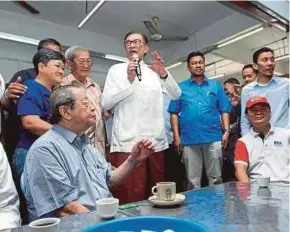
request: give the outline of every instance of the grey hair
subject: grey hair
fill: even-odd
[[[67,85],[65,86],[61,86],[53,90],[50,95],[50,111],[51,115],[50,120],[51,124],[55,124],[59,123],[62,117],[62,116],[59,111],[60,106],[65,105],[73,109],[75,101],[76,101],[74,91],[75,90],[81,88],[71,85]]]
[[[83,51],[90,53],[88,49],[78,46],[71,46],[73,47],[69,47],[65,52],[65,59],[68,60],[73,61],[75,57],[78,52]]]

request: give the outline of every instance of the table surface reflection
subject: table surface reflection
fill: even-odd
[[[139,208],[131,209],[124,211],[129,216],[159,215],[185,218],[190,220],[197,221],[207,226],[213,231],[231,232],[240,231],[247,231],[262,232],[269,231],[274,232],[279,231],[284,232],[289,231],[289,186],[277,183],[271,183],[268,188],[259,188],[256,183],[249,184],[234,182],[227,183],[205,188],[198,190],[185,192],[186,199],[183,205],[177,208],[159,208],[153,207],[149,201],[145,201],[139,202]]]
[[[185,192],[186,199],[183,205],[173,208],[156,208],[148,201],[138,202],[139,207],[120,211],[116,217],[116,219],[125,217],[129,217],[151,215],[178,217],[200,222],[214,231],[231,232],[239,231],[243,232],[247,231],[260,232],[264,232],[269,231],[274,232],[279,231],[284,232],[289,231],[289,186],[277,183],[271,183],[268,188],[259,188],[256,183],[249,184],[234,182],[227,183],[205,188],[198,190]],[[84,214],[65,217],[61,219],[61,231],[78,232],[89,226],[105,222],[98,217],[95,211]],[[27,232],[30,230],[26,225],[9,231],[16,232]]]

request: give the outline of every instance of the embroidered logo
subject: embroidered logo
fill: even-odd
[[[281,147],[282,147],[282,142],[280,141],[274,141],[274,146]]]

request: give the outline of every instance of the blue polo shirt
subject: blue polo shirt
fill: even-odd
[[[219,141],[221,141],[222,136],[221,121],[221,114],[231,111],[231,104],[221,84],[216,80],[212,80],[205,78],[203,82],[199,84],[191,78],[179,84],[182,93],[179,99],[171,101],[168,110],[171,113],[179,114],[179,122],[180,138],[183,145],[189,145],[209,143]]]
[[[49,120],[49,99],[50,91],[45,87],[39,83],[34,80],[28,80],[23,83],[28,87],[28,88],[25,94],[20,97],[17,104],[17,114],[19,117],[29,115],[34,115],[39,116],[42,120],[47,121]],[[30,132],[23,128],[22,122],[20,124],[20,136],[17,148],[29,149],[32,144],[38,137],[37,135]]]

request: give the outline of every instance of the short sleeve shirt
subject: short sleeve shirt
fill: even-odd
[[[23,83],[28,87],[28,88],[25,94],[20,97],[17,104],[17,114],[20,118],[22,116],[33,115],[38,116],[45,121],[49,121],[49,99],[50,91],[45,87],[39,83],[34,80],[28,80]],[[38,137],[38,136],[24,129],[22,123],[20,123],[20,136],[17,148],[29,149],[32,144]]]
[[[72,132],[58,125],[54,125],[52,129],[47,132],[36,141],[32,146],[27,155],[24,171],[24,176],[25,194],[30,221],[42,217],[53,217],[55,210],[62,208],[67,204],[73,201],[77,201],[86,207],[90,210],[96,210],[96,200],[106,197],[110,197],[111,195],[106,182],[111,178],[111,173],[112,169],[110,163],[107,163],[105,159],[101,153],[91,145],[87,136],[78,136]]]

